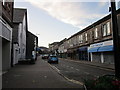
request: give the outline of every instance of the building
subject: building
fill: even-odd
[[[49,50],[51,54],[57,54],[58,52],[58,50],[59,42],[54,42],[50,44],[49,45]]]
[[[68,39],[66,38],[64,39],[59,42],[58,49],[59,57],[62,58],[66,58],[67,56],[66,51],[67,53],[67,49],[65,49],[65,45],[64,42]]]
[[[120,1],[118,1],[117,6],[118,10],[120,7]]]
[[[66,50],[67,48],[67,57],[68,59],[79,60],[84,60],[93,62],[108,63],[113,64],[114,62],[114,51],[112,32],[111,18],[111,14],[108,15],[92,24],[82,30],[77,33],[76,33],[67,39],[59,48],[65,49]],[[119,37],[120,35],[120,9],[118,9],[117,12],[118,27],[119,31]],[[63,49],[62,51],[64,51]]]
[[[46,47],[40,46],[39,48],[38,46],[38,51],[40,55],[47,54],[51,53],[50,52],[48,48]]]
[[[13,11],[14,1],[12,2],[7,2],[3,1],[1,2],[0,0],[0,45],[1,43],[0,48],[0,55],[2,55],[2,58],[0,59],[2,63],[1,67],[2,65],[2,71],[4,71],[8,70],[11,66],[11,49],[12,37],[12,33],[13,23],[12,25],[13,17]]]
[[[26,46],[26,60],[30,60],[34,62],[36,59],[37,61],[37,55],[38,41],[38,37],[30,32],[28,30],[27,33],[27,37],[26,41],[27,39]]]
[[[18,61],[21,61],[26,59],[26,35],[28,30],[27,19],[27,9],[18,8],[14,8],[13,23],[14,25],[12,39],[13,37],[12,41],[13,40],[12,44],[12,48],[13,54],[12,53],[13,60],[13,64],[12,62],[13,65],[18,63]]]

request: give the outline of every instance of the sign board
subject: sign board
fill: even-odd
[[[106,41],[99,43],[93,44],[92,43],[88,49],[92,48],[105,46],[112,45],[113,45],[113,40],[108,40],[110,41]]]

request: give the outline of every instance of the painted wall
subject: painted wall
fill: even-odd
[[[24,14],[23,22],[19,24],[18,34],[19,32],[18,36],[19,48],[20,52],[19,50],[19,55],[18,58],[19,56],[19,61],[24,60],[25,60],[26,56],[26,16]]]

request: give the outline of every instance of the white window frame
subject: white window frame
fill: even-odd
[[[98,39],[98,28],[95,28],[94,33],[94,39]]]
[[[85,41],[88,41],[88,33],[85,33]]]
[[[5,0],[3,0],[3,5],[5,5]]]
[[[80,35],[79,38],[80,43],[83,43],[83,35]]]
[[[110,22],[107,22],[107,35],[110,35],[111,33],[110,26]]]
[[[107,36],[107,25],[105,23],[102,27],[103,36]]]
[[[103,25],[102,32],[103,32],[103,36],[107,36],[111,34],[110,26],[110,22],[107,22],[107,23]]]

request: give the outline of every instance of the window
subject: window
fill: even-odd
[[[23,54],[25,50],[26,49],[23,49]]]
[[[95,28],[94,35],[94,39],[97,39],[98,37],[98,30],[99,29]]]
[[[20,53],[20,47],[19,49],[19,55]]]
[[[102,30],[103,28],[103,36],[106,36],[111,34],[110,27],[110,22],[106,22],[108,23],[104,24]]]
[[[80,43],[83,43],[83,35],[80,35],[79,38]]]
[[[107,27],[105,23],[103,26],[103,36],[106,36],[107,35],[107,31],[106,33],[107,30]]]
[[[111,34],[110,27],[110,22],[107,22],[107,35],[110,35]]]
[[[3,0],[3,5],[5,5],[5,0]]]
[[[85,41],[88,41],[88,35],[89,34],[85,33]]]

